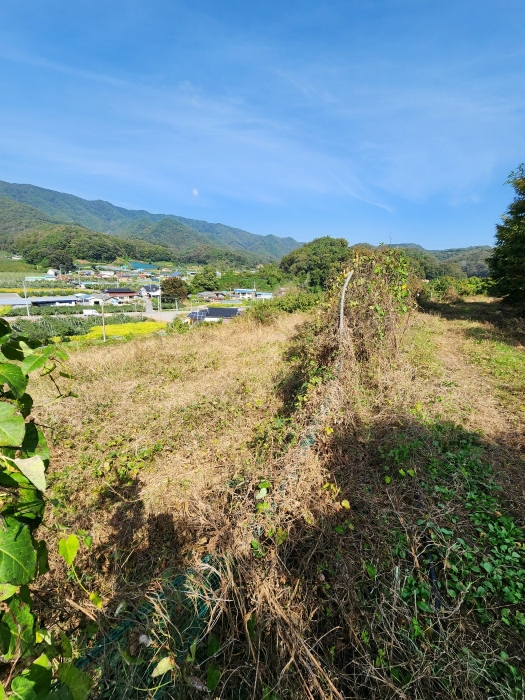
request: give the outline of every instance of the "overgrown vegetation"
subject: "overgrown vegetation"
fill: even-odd
[[[456,302],[460,297],[481,295],[483,294],[487,295],[493,292],[494,286],[490,279],[474,277],[460,279],[448,276],[441,276],[430,281],[421,288],[420,299],[423,302]]]
[[[45,408],[40,419],[54,429],[54,447],[61,459],[50,480],[57,502],[54,516],[70,528],[91,531],[94,556],[81,556],[83,584],[100,591],[105,601],[103,631],[117,623],[120,636],[104,642],[104,657],[86,663],[96,683],[95,697],[128,698],[158,697],[195,698],[205,690],[229,699],[446,697],[519,699],[524,693],[523,639],[525,631],[523,527],[520,493],[509,484],[522,470],[518,433],[523,349],[504,329],[520,330],[507,312],[496,315],[489,302],[472,302],[474,317],[468,316],[468,302],[447,303],[450,280],[435,280],[432,316],[415,313],[415,295],[422,287],[406,254],[385,247],[353,250],[347,269],[336,274],[324,295],[305,291],[251,306],[244,318],[229,324],[189,328],[176,321],[167,328],[168,337],[73,353],[70,363],[82,402],[74,408]],[[72,584],[56,574],[46,589],[46,609],[55,612]],[[338,328],[340,287],[350,266],[355,271],[346,296],[342,337]],[[513,401],[512,429],[507,433],[497,407]],[[71,637],[80,650],[99,648],[76,631]],[[70,614],[63,625],[72,629],[79,621]],[[473,288],[486,282],[464,280]]]
[[[102,327],[102,316],[72,317],[61,317],[49,315],[39,320],[29,320],[22,317],[16,321],[15,328],[20,330],[30,341],[37,341],[47,345],[57,338],[66,343],[71,337],[89,334],[92,329]],[[118,331],[122,331],[122,327],[126,325],[130,326],[143,325],[147,319],[130,316],[120,313],[112,313],[105,318],[105,322],[108,327],[108,335],[116,334],[121,336],[126,334],[110,330],[110,326],[115,326]],[[155,328],[162,325],[157,323]],[[144,332],[151,332],[150,330]]]
[[[68,638],[59,630],[49,631],[39,626],[34,610],[29,586],[49,571],[47,543],[40,539],[45,508],[46,474],[50,454],[44,434],[32,415],[33,399],[27,391],[29,375],[37,370],[51,381],[60,398],[71,396],[71,390],[59,386],[60,376],[70,380],[70,375],[64,368],[55,372],[67,358],[64,352],[55,347],[38,347],[27,338],[14,332],[5,321],[0,320],[1,365],[0,376],[0,479],[2,495],[0,541],[0,638],[2,682],[0,696],[26,700],[49,698],[53,679],[59,678],[63,683],[57,696],[69,700],[87,697],[93,681],[71,664],[72,649]],[[74,573],[73,563],[79,544],[77,535],[60,541],[59,550]],[[80,584],[95,605],[103,604],[97,594],[91,594]],[[90,538],[85,534],[88,547]]]

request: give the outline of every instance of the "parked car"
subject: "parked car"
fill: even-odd
[[[97,311],[93,309],[83,309],[82,314],[88,316],[100,316],[101,314]]]

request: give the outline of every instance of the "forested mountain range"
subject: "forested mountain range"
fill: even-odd
[[[129,210],[102,200],[89,201],[76,196],[31,185],[14,184],[0,181],[0,219],[4,227],[0,232],[10,228],[12,232],[18,232],[17,220],[23,221],[23,230],[29,230],[28,222],[32,219],[37,223],[77,224],[96,232],[104,233],[123,238],[139,238],[155,244],[166,244],[184,256],[200,249],[200,257],[221,257],[220,251],[235,251],[238,259],[250,263],[277,260],[301,244],[291,238],[281,238],[272,235],[262,236],[221,224],[217,224],[170,215],[153,214],[144,210]],[[31,209],[20,209],[21,204]],[[38,222],[38,215],[43,219]]]
[[[164,260],[183,263],[208,264],[244,267],[277,260],[299,248],[301,244],[291,238],[257,235],[229,226],[169,215],[153,214],[144,210],[128,210],[102,200],[89,201],[76,196],[30,185],[21,185],[0,181],[0,247],[13,252],[24,252],[35,262],[50,260],[50,250],[67,250],[72,257],[107,262],[117,257],[135,257],[152,262]],[[490,274],[485,260],[493,251],[488,245],[444,250],[428,250],[411,242],[391,245],[403,248],[419,267],[421,276],[431,279],[446,274],[457,277],[461,275],[486,277]]]
[[[418,261],[427,272],[426,276],[430,279],[437,276],[434,269],[437,263],[445,264],[449,270],[447,274],[455,277],[459,276],[457,271],[461,271],[469,277],[475,276],[480,277],[488,277],[490,273],[486,260],[493,253],[493,248],[489,246],[473,246],[461,248],[438,250],[428,250],[419,245],[411,243],[403,243],[399,244],[389,244],[393,247],[404,248],[409,256]]]

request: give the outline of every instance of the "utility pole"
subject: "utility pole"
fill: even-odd
[[[23,285],[24,289],[24,293],[26,306],[27,315],[29,318],[30,314],[28,302],[26,286],[26,281],[24,277]]]
[[[162,310],[161,303],[161,298],[162,292],[160,282],[159,283],[159,291],[158,304],[159,316],[159,320],[161,320],[161,314]]]
[[[102,316],[103,339],[103,342],[106,342],[106,338],[105,319],[104,304],[104,300],[101,300]]]

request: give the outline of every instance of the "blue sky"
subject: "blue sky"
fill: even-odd
[[[303,242],[320,235],[345,236],[351,242],[415,242],[433,249],[492,243],[495,223],[512,198],[512,190],[504,184],[509,172],[525,159],[525,43],[523,39],[525,8],[522,0],[442,0],[368,0],[314,1],[236,0],[179,2],[175,0],[2,0],[0,7],[0,180],[30,183],[124,206],[221,222],[261,234],[290,235]]]

